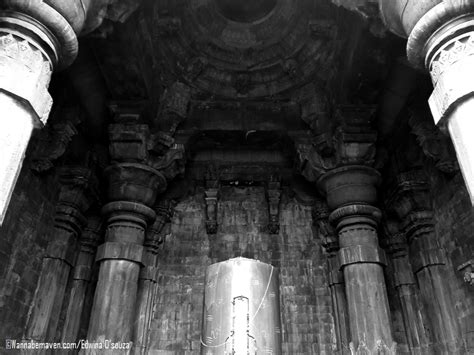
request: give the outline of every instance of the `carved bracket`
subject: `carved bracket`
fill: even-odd
[[[280,181],[269,181],[266,187],[266,194],[268,206],[269,217],[269,221],[267,229],[270,234],[279,234],[280,228],[280,221],[279,223],[280,215],[280,209],[281,189],[281,185]]]
[[[176,202],[173,200],[164,200],[159,203],[154,209],[156,213],[156,218],[153,224],[148,229],[147,234],[145,240],[144,246],[153,253],[156,254],[160,245],[164,243],[165,239],[165,235],[162,233],[166,224],[170,222],[174,212],[174,207],[176,206]]]
[[[41,173],[46,172],[54,167],[54,162],[64,155],[73,137],[78,134],[76,127],[81,121],[81,111],[77,108],[69,108],[62,110],[56,111],[52,120],[58,118],[56,123],[48,125],[43,129],[38,132],[36,144],[37,149],[33,150],[31,156],[31,168],[35,171]]]
[[[206,230],[208,234],[216,234],[218,228],[217,217],[218,207],[219,187],[210,187],[205,190],[206,214]]]
[[[329,208],[326,202],[322,200],[318,200],[314,206],[312,211],[312,215],[313,223],[317,229],[319,234],[322,239],[322,245],[325,250],[330,254],[335,254],[339,249],[339,245],[336,233],[334,227],[330,224],[329,219],[330,211],[329,213]]]

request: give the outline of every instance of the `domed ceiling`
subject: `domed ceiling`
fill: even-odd
[[[199,95],[222,100],[271,100],[292,98],[296,89],[309,83],[329,92],[339,101],[369,101],[374,99],[374,93],[385,73],[387,48],[380,46],[382,42],[372,35],[367,24],[355,14],[324,0],[181,0],[153,1],[146,1],[126,24],[116,25],[112,33],[106,23],[90,40],[113,98],[154,100],[159,97],[163,89],[174,82],[179,81],[187,84]]]

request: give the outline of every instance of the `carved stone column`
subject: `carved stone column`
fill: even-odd
[[[401,174],[397,177],[397,185],[392,193],[389,205],[399,217],[409,245],[409,255],[413,271],[416,276],[421,293],[422,299],[426,307],[432,330],[433,339],[437,347],[436,351],[443,353],[456,354],[462,354],[462,340],[460,326],[456,315],[455,308],[448,282],[449,277],[444,249],[440,246],[434,232],[434,226],[429,187],[426,177],[422,171],[412,171]]]
[[[147,348],[147,337],[152,315],[152,310],[156,295],[157,271],[157,255],[159,246],[164,242],[162,232],[164,225],[169,222],[173,213],[174,201],[165,200],[155,207],[156,218],[152,226],[148,229],[144,243],[145,249],[145,254],[143,260],[144,267],[141,270],[139,278],[137,305],[137,311],[135,319],[134,334],[134,354],[146,354]]]
[[[454,144],[463,175],[469,192],[472,204],[474,205],[474,140],[472,134],[474,123],[471,117],[474,105],[474,2],[463,0],[441,1],[412,1],[408,3],[400,0],[380,0],[382,13],[386,23],[391,30],[401,36],[408,37],[407,52],[408,58],[413,65],[419,68],[424,68],[430,72],[434,88],[433,93],[429,101],[434,120],[441,128],[449,132]]]
[[[396,345],[393,340],[388,300],[383,271],[385,263],[385,255],[378,245],[377,226],[381,216],[380,210],[375,207],[377,200],[377,187],[380,182],[380,174],[370,166],[374,165],[376,133],[371,129],[370,121],[373,113],[372,107],[340,107],[337,111],[335,119],[338,123],[337,129],[333,132],[333,153],[318,152],[317,148],[300,149],[300,158],[303,175],[311,181],[315,181],[319,189],[326,197],[330,213],[330,222],[336,226],[340,249],[338,254],[339,260],[344,276],[346,297],[347,297],[352,351],[358,354],[380,352],[393,355]]]
[[[426,312],[420,299],[418,288],[408,255],[408,246],[404,235],[393,230],[398,228],[393,223],[387,222],[393,228],[386,227],[387,240],[385,241],[386,249],[391,257],[393,268],[394,285],[400,301],[408,346],[410,350],[410,354],[424,354],[428,355],[433,354],[430,334],[426,327],[427,325]]]
[[[90,216],[79,240],[80,248],[70,284],[69,298],[66,315],[61,338],[61,342],[77,342],[79,333],[81,320],[83,315],[83,310],[88,287],[90,287],[92,276],[92,271],[97,247],[103,238],[102,229],[102,222],[100,217],[94,216]]]
[[[90,170],[82,167],[65,167],[60,173],[61,187],[58,204],[56,208],[55,224],[43,263],[41,272],[25,334],[26,339],[38,341],[53,341],[56,333],[56,329],[71,268],[75,265],[75,255],[77,248],[77,239],[85,222],[84,214],[97,197],[96,192],[97,187],[95,178]]]
[[[106,219],[106,230],[105,243],[98,247],[96,260],[101,263],[88,332],[88,340],[92,342],[105,343],[105,341],[129,343],[131,347],[136,310],[136,305],[140,270],[144,263],[145,249],[144,251],[145,232],[148,223],[154,220],[156,214],[152,208],[158,195],[166,188],[167,182],[164,176],[157,170],[149,166],[149,130],[147,125],[140,123],[140,115],[131,111],[128,107],[115,107],[117,123],[109,126],[110,148],[112,163],[105,171],[108,181],[108,196],[109,203],[104,206],[102,212]],[[94,352],[91,350],[85,350],[86,355]]]
[[[336,337],[336,353],[341,355],[350,354],[349,343],[350,343],[348,319],[347,302],[345,293],[344,280],[343,275],[341,271],[338,257],[339,245],[336,234],[333,227],[329,224],[329,211],[326,203],[319,200],[313,210],[313,220],[318,228],[319,233],[323,240],[323,244],[328,256],[327,262],[328,272],[328,281],[331,294]]]
[[[5,0],[0,3],[0,110],[3,116],[0,120],[0,140],[2,144],[0,156],[0,225],[2,222],[21,167],[27,146],[34,128],[40,128],[47,122],[53,100],[47,90],[51,79],[52,72],[55,68],[68,66],[74,59],[77,53],[77,40],[73,29],[70,24],[59,11],[43,1],[35,1]]]

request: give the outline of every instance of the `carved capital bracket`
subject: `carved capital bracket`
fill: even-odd
[[[268,183],[266,187],[266,195],[268,207],[269,216],[269,220],[268,224],[267,229],[270,234],[279,234],[280,228],[280,221],[279,223],[280,215],[280,211],[281,189],[281,185],[280,181],[272,181],[275,179],[271,179]]]
[[[296,143],[297,157],[297,166],[300,172],[307,180],[316,182],[323,175],[329,171],[341,167],[351,165],[360,165],[372,167],[375,161],[377,133],[372,127],[372,120],[375,109],[371,106],[339,106],[336,110],[334,119],[337,124],[333,127],[327,122],[325,137],[318,135],[310,146],[307,142],[300,144]],[[315,124],[318,125],[324,121],[324,119],[317,119]],[[327,114],[322,112],[320,116],[324,117]]]
[[[397,175],[394,182],[387,195],[385,202],[388,211],[394,214],[399,219],[402,230],[406,233],[407,241],[411,244],[414,239],[433,232],[434,226],[432,211],[432,202],[429,189],[429,184],[428,179],[424,171],[420,170],[412,170]]]
[[[458,266],[457,270],[462,273],[464,281],[468,284],[472,286],[474,286],[474,259],[472,259]]]
[[[58,118],[58,122],[47,125],[45,129],[39,131],[37,138],[37,149],[34,150],[30,158],[31,162],[30,164],[31,169],[39,173],[47,172],[54,167],[54,163],[65,154],[70,142],[71,142],[72,138],[78,134],[76,127],[82,121],[81,113],[79,108],[71,108],[57,111],[52,115]]]
[[[98,187],[98,181],[92,170],[84,167],[76,166],[70,166],[59,169],[59,180],[61,185],[56,210],[54,226],[56,231],[55,237],[48,245],[46,257],[60,259],[65,261],[72,266],[74,264],[74,260],[77,247],[78,238],[87,221],[84,215],[92,205],[97,205],[99,200]]]

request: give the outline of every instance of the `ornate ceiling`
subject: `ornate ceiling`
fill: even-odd
[[[361,16],[337,6],[327,0],[244,0],[181,0],[151,1],[144,2],[125,24],[112,24],[107,21],[85,41],[93,47],[111,97],[115,99],[140,99],[153,101],[159,98],[164,88],[177,81],[185,83],[193,89],[194,96],[245,101],[258,100],[285,100],[294,98],[298,93],[297,88],[309,83],[320,90],[325,91],[336,101],[370,103],[374,101],[386,72],[389,43],[380,40],[370,32],[371,28]]]

